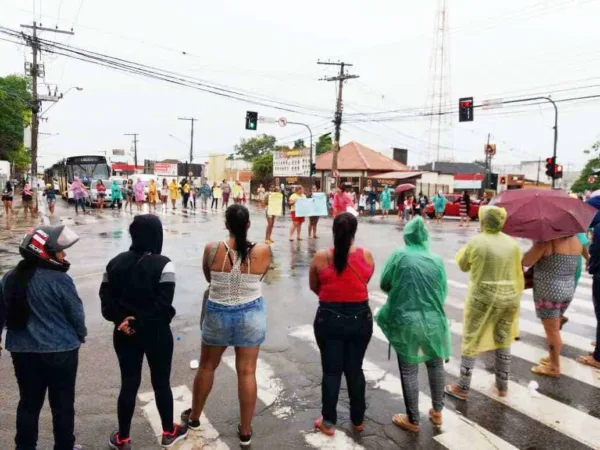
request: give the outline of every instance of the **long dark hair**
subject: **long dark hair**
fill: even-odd
[[[356,217],[349,213],[345,212],[336,216],[333,222],[334,252],[334,265],[339,275],[346,267],[348,263],[348,257],[350,249],[356,233],[358,223]]]
[[[233,204],[227,208],[225,216],[227,229],[229,230],[231,235],[235,238],[236,250],[243,264],[247,257],[249,252],[249,243],[247,240],[247,230],[250,220],[248,208],[240,204]]]

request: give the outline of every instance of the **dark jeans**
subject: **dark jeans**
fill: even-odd
[[[75,207],[76,213],[78,210],[79,205],[82,209],[84,213],[85,211],[85,198],[75,199]]]
[[[11,353],[12,359],[19,388],[20,398],[17,411],[16,432],[15,442],[17,450],[33,450],[37,449],[39,415],[44,403],[47,390],[53,419],[54,444],[54,450],[72,450],[75,442],[74,429],[74,410],[75,388],[78,364],[78,349],[72,351],[51,353]]]
[[[363,361],[373,330],[373,317],[367,302],[358,304],[338,303],[321,303],[318,309],[314,324],[315,337],[320,350],[323,374],[322,385],[322,415],[326,425],[335,425],[337,421],[337,405],[342,373],[345,375],[350,401],[350,410],[351,420],[354,425],[359,425],[363,423],[366,408],[365,397],[366,382],[362,368]]]
[[[596,338],[596,344],[593,356],[596,361],[600,361],[600,273],[598,274],[594,274],[592,288],[594,309],[597,321]]]
[[[375,214],[375,208],[376,204],[374,203],[370,203],[369,206],[369,212],[370,216],[374,216]]]
[[[115,329],[113,337],[114,347],[118,357],[121,374],[121,388],[118,400],[118,417],[120,438],[126,438],[130,436],[131,421],[135,410],[136,399],[141,380],[144,355],[146,356],[150,370],[152,386],[155,394],[156,404],[162,423],[163,431],[173,431],[173,396],[170,384],[170,380],[173,349],[173,336],[168,324],[152,322],[138,325],[136,332],[133,336],[128,336],[122,332]]]
[[[183,209],[187,209],[188,205],[189,198],[190,194],[188,193],[184,193],[182,196],[182,203]]]
[[[122,206],[122,200],[118,199],[112,201],[111,205],[111,209],[114,209],[116,207],[120,210]]]
[[[218,209],[218,203],[219,199],[213,197],[212,200],[211,205],[211,209]]]

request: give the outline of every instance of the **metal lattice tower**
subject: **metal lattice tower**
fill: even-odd
[[[444,114],[450,110],[452,105],[451,90],[451,69],[450,58],[448,0],[438,0],[434,26],[433,42],[430,65],[430,83],[427,102],[429,118],[429,137],[428,141],[427,162],[454,159],[452,143],[452,114]]]

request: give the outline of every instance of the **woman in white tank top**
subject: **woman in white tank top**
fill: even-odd
[[[206,279],[210,284],[209,293],[202,322],[202,342],[200,364],[194,383],[193,406],[182,413],[182,419],[192,431],[201,429],[199,419],[212,386],[215,372],[227,347],[231,346],[235,347],[240,403],[240,423],[237,428],[241,446],[250,446],[252,431],[251,423],[256,403],[256,378],[255,373],[260,344],[264,341],[266,332],[266,312],[261,288],[262,280],[270,265],[271,257],[270,246],[263,244],[252,244],[247,241],[246,237],[250,224],[249,212],[242,204],[234,204],[226,210],[226,226],[229,231],[229,238],[223,241],[210,243],[204,248],[203,269]]]

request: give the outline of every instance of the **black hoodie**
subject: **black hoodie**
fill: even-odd
[[[141,215],[135,217],[130,227],[130,234],[133,241],[129,251],[119,254],[108,263],[99,292],[102,308],[102,313],[105,319],[119,325],[127,316],[134,316],[139,325],[152,320],[169,324],[175,314],[175,310],[172,306],[175,288],[175,276],[174,267],[169,258],[161,255],[163,236],[162,224],[156,216],[150,215]]]

